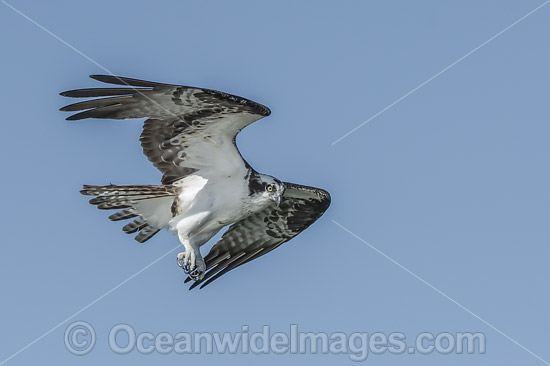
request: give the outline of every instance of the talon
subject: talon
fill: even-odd
[[[184,273],[189,276],[189,278],[195,281],[199,281],[203,278],[205,273],[206,267],[202,258],[193,251],[186,251],[178,254],[177,259],[177,263],[179,267],[183,269]]]
[[[203,271],[196,269],[195,269],[188,274],[191,279],[195,281],[197,281],[201,279],[203,272]]]

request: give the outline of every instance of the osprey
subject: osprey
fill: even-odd
[[[125,233],[138,233],[135,239],[142,244],[163,228],[167,228],[177,235],[185,250],[177,255],[177,262],[189,277],[185,281],[195,280],[190,289],[200,284],[202,288],[229,271],[267,253],[296,236],[319,218],[330,205],[330,195],[325,190],[281,181],[271,176],[258,173],[242,157],[235,143],[236,135],[246,126],[270,114],[269,108],[247,99],[214,90],[153,82],[115,76],[91,75],[96,81],[127,86],[122,88],[94,88],[65,91],[61,96],[81,98],[108,97],[88,100],[63,107],[61,111],[83,111],[66,118],[71,121],[89,118],[123,119],[146,118],[140,140],[145,155],[162,173],[162,185],[84,185],[81,194],[95,196],[90,202],[100,209],[120,209],[109,217],[112,221],[135,219],[123,227]],[[231,225],[206,256],[201,257],[200,248],[226,225]]]

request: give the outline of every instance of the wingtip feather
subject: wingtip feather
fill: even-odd
[[[84,119],[87,117],[79,116],[81,114],[79,113],[76,114],[72,115],[66,118],[65,119],[65,120],[70,121],[74,121]]]
[[[90,77],[90,78],[100,82],[107,83],[113,83],[113,81],[119,81],[116,83],[123,83],[119,77],[110,75],[94,74],[88,76]]]

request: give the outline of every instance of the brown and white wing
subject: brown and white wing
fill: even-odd
[[[296,236],[320,218],[330,205],[330,197],[329,193],[321,189],[289,183],[285,183],[287,187],[279,207],[271,206],[257,213],[251,215],[232,225],[228,230],[212,248],[205,258],[207,271],[203,279],[192,284],[190,289],[199,285],[203,287],[233,269],[267,253]]]
[[[205,177],[221,174],[246,174],[247,164],[242,158],[235,144],[235,137],[242,128],[270,114],[269,108],[247,99],[217,91],[208,89],[159,83],[114,76],[93,75],[89,77],[102,82],[127,86],[114,88],[96,88],[73,90],[61,93],[62,96],[82,98],[105,97],[81,102],[62,107],[61,111],[82,111],[67,118],[67,120],[78,120],[88,118],[124,119],[141,118],[148,118],[144,124],[141,139],[144,154],[163,174],[162,183],[167,184],[198,171]]]

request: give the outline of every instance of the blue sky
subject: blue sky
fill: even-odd
[[[78,53],[1,2],[2,58],[2,207],[1,306],[0,363],[36,340],[4,365],[26,365],[37,360],[62,365],[199,363],[203,365],[293,364],[329,364],[351,362],[346,355],[287,354],[181,355],[114,354],[107,344],[108,331],[119,322],[132,325],[138,332],[237,332],[246,324],[254,332],[269,324],[273,331],[287,331],[292,323],[309,332],[404,332],[411,340],[420,332],[482,332],[486,335],[487,354],[372,355],[364,362],[380,365],[471,365],[504,364],[543,365],[548,362],[550,229],[549,116],[550,4],[539,9],[334,145],[336,140],[401,98],[545,2],[541,1],[346,1],[342,2],[104,1],[85,2],[8,0],[9,4],[75,48]],[[245,129],[237,140],[243,156],[258,170],[288,181],[326,188],[332,195],[332,207],[316,224],[288,244],[226,276],[201,291],[188,291],[175,260],[177,239],[166,231],[141,246],[78,193],[81,184],[158,184],[161,175],[142,154],[138,141],[142,121],[88,120],[70,124],[58,109],[69,102],[57,94],[66,89],[100,86],[86,75],[106,72],[104,68],[117,75],[212,88],[247,97],[269,106],[273,115]],[[73,356],[63,342],[66,326],[77,319],[95,326],[97,346],[86,356]]]

